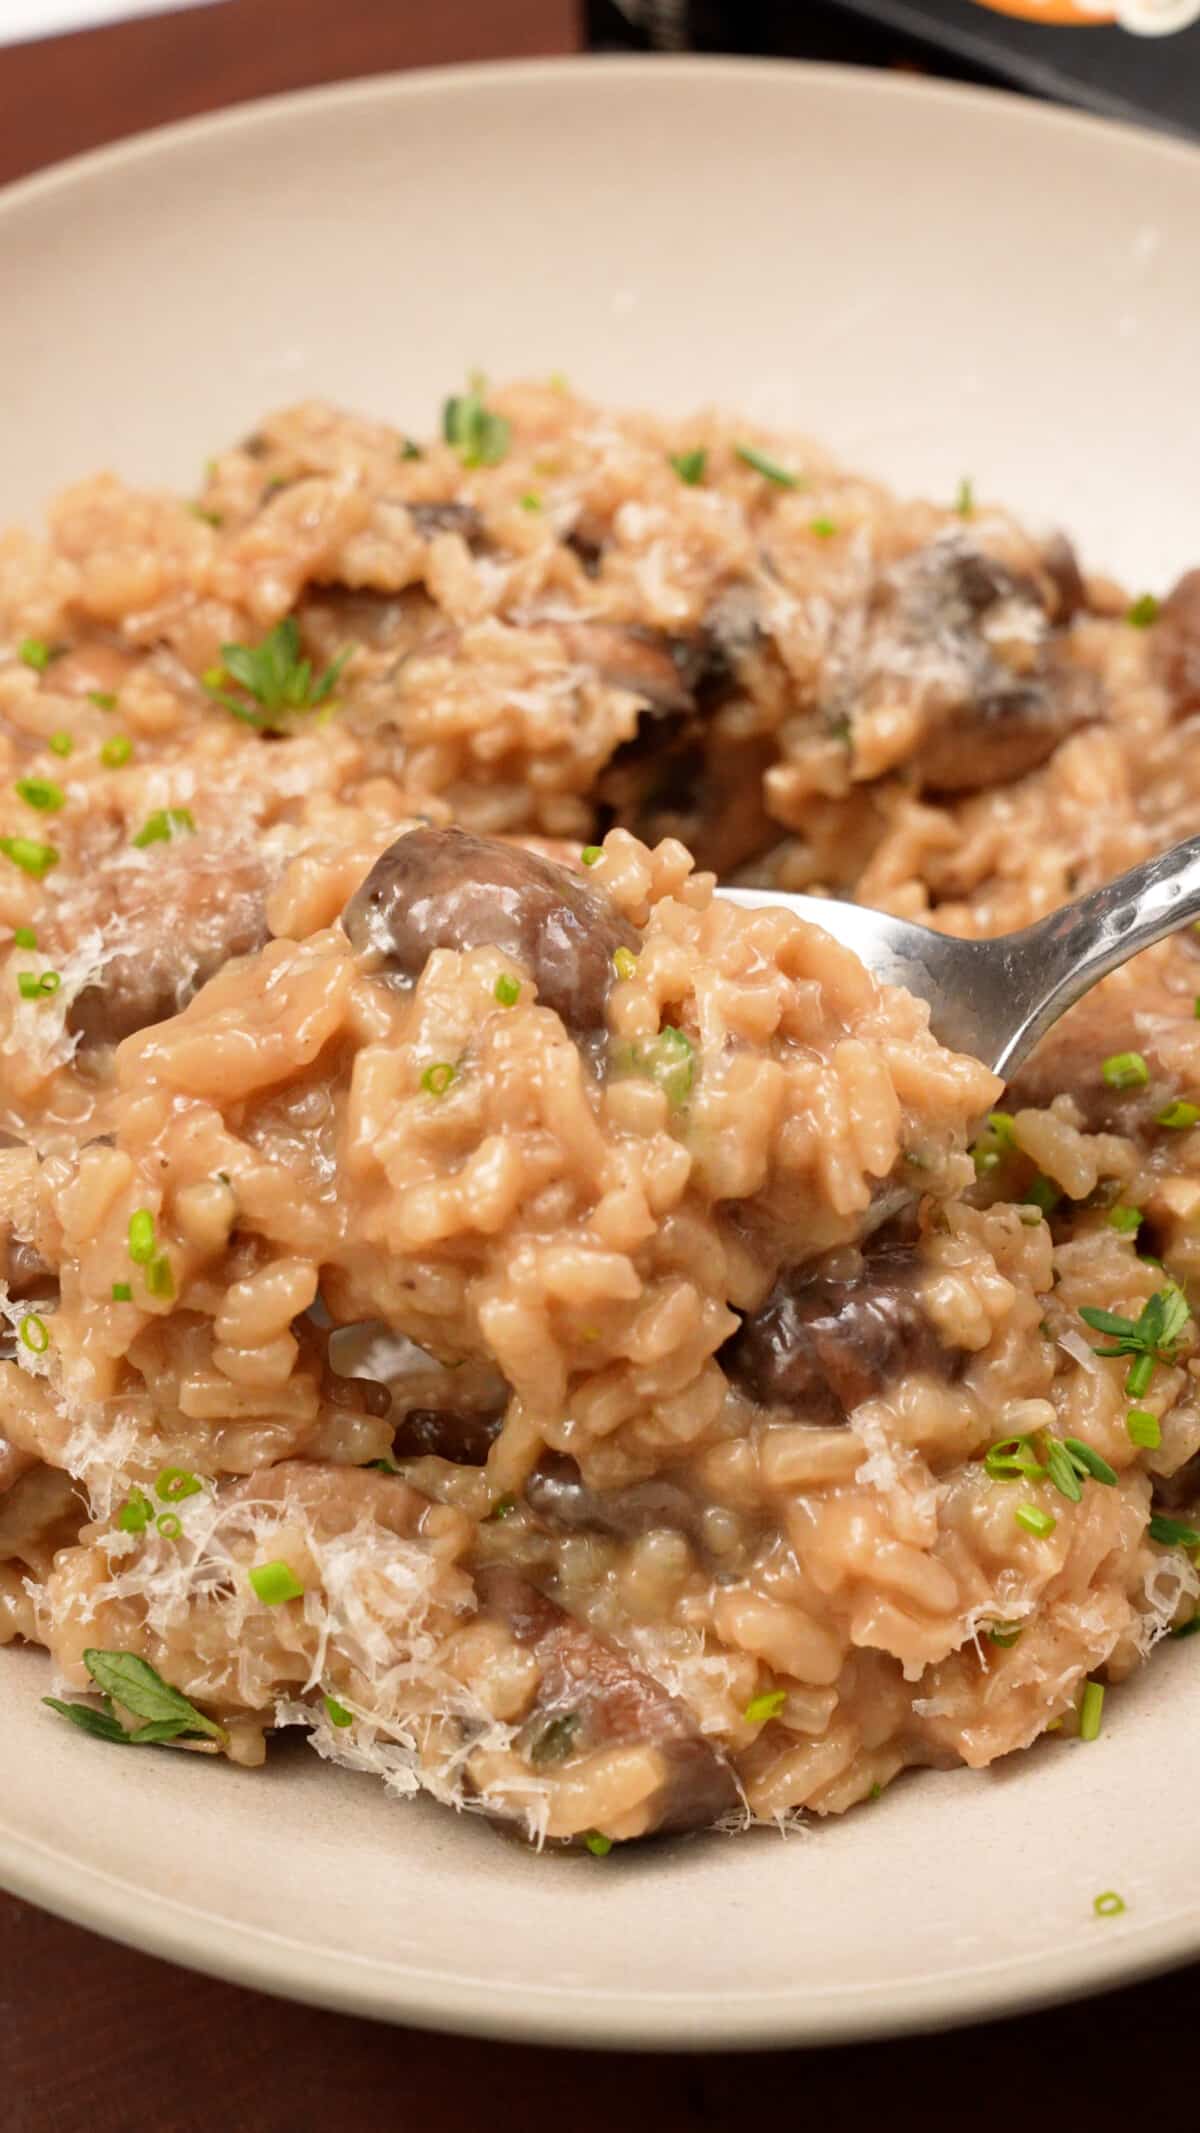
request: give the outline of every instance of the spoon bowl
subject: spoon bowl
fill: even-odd
[[[929,1004],[932,1033],[950,1049],[974,1055],[1008,1080],[1054,1023],[1104,976],[1159,940],[1200,916],[1200,835],[1170,848],[1022,930],[990,938],[960,938],[863,906],[824,897],[746,888],[722,888],[720,894],[747,908],[784,906],[851,949],[881,982],[903,988]]]

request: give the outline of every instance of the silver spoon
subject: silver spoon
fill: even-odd
[[[1200,835],[1133,868],[1107,884],[1020,931],[985,939],[960,939],[872,909],[822,897],[740,888],[722,889],[720,893],[747,908],[783,906],[820,927],[853,951],[880,981],[904,988],[930,1004],[932,1033],[949,1048],[974,1055],[1008,1080],[1049,1028],[1105,975],[1200,914]]]

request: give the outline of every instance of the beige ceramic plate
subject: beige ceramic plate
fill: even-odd
[[[561,369],[594,394],[675,411],[708,398],[814,429],[868,468],[945,497],[961,476],[1083,536],[1091,556],[1150,586],[1191,562],[1200,479],[1200,157],[1179,146],[992,96],[855,74],[757,64],[623,61],[458,71],[291,98],[162,134],[55,172],[0,199],[0,452],[5,513],[33,512],[52,489],[99,464],[187,486],[210,451],[272,405],[312,392],[419,426],[473,364],[500,375]],[[390,1802],[371,1781],[332,1772],[295,1744],[258,1775],[162,1752],[125,1758],[70,1731],[39,1706],[45,1662],[27,1650],[0,1653],[0,1877],[14,1890],[113,1935],[253,1984],[373,2014],[513,2037],[662,2046],[787,2043],[935,2025],[1108,1984],[1200,1952],[1200,1824],[1189,1803],[1200,1744],[1200,1644],[1174,1646],[1111,1704],[1099,1743],[1049,1746],[980,1775],[918,1776],[848,1818],[798,1838],[707,1839],[595,1859],[532,1856],[472,1820]],[[1097,1920],[1092,1899],[1112,1887],[1127,1900],[1123,1917]]]

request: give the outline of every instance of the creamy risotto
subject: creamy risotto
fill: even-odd
[[[983,1765],[1047,1733],[1094,1739],[1106,1690],[1197,1609],[1200,1404],[1189,1294],[1200,1275],[1200,955],[1189,931],[1119,972],[1057,1028],[1011,1088],[931,1038],[923,1005],[876,982],[845,948],[781,909],[742,910],[713,894],[716,877],[851,896],[963,935],[1012,929],[1200,826],[1189,744],[1200,716],[1200,572],[1159,603],[1083,573],[1064,537],[1034,537],[965,483],[945,505],[901,502],[811,446],[707,414],[677,426],[595,409],[554,384],[488,393],[478,379],[447,403],[436,443],[313,403],[282,413],[212,461],[191,500],[93,478],[53,505],[47,535],[0,542],[0,1311],[0,1634],[49,1649],[57,1715],[110,1744],[171,1745],[258,1765],[276,1728],[302,1725],[321,1756],[595,1852],[648,1833],[844,1811],[913,1766]]]

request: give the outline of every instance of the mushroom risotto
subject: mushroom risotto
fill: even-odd
[[[809,445],[705,414],[678,426],[596,410],[555,384],[488,393],[479,379],[447,403],[436,443],[314,404],[283,412],[212,462],[192,501],[96,477],[57,500],[46,536],[0,542],[0,1243],[6,1250],[0,1395],[0,1634],[49,1648],[61,1716],[111,1744],[173,1743],[255,1765],[273,1728],[302,1725],[321,1756],[596,1852],[651,1832],[845,1810],[912,1765],[983,1765],[1049,1731],[1094,1738],[1104,1696],[1164,1634],[1194,1626],[1200,1407],[1189,1292],[1200,1276],[1200,955],[1189,931],[1122,969],[1059,1026],[1010,1088],[931,1038],[925,1009],[798,917],[714,898],[714,876],[849,895],[961,934],[1010,930],[1200,826],[1200,779],[1187,768],[1200,714],[1200,572],[1159,602],[1082,573],[1065,538],[1035,538],[964,484],[948,504],[902,503]]]

